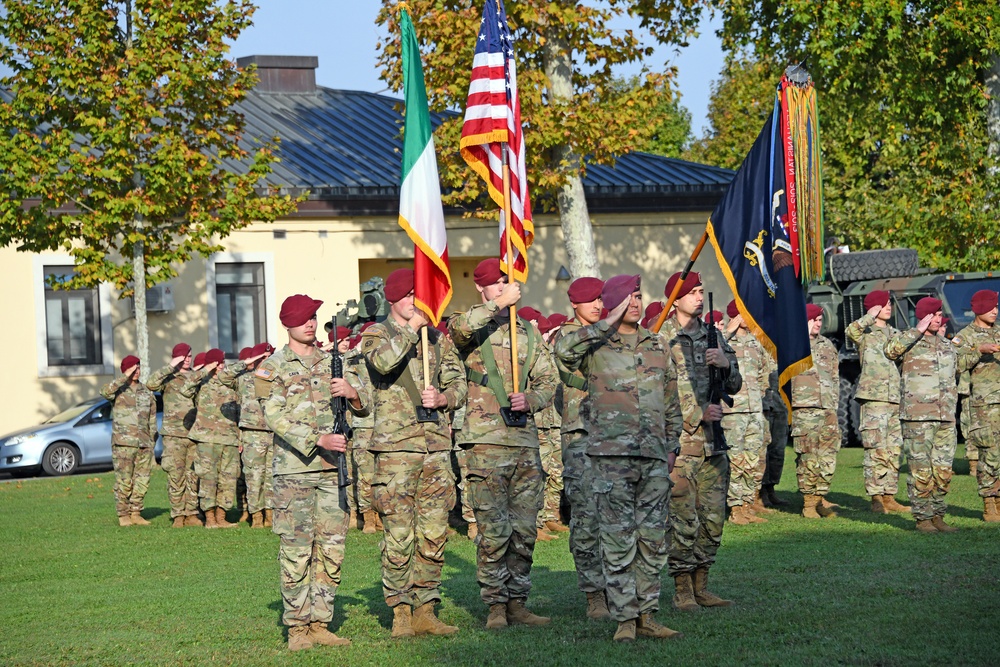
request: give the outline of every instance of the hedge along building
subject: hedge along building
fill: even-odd
[[[387,96],[319,87],[315,83],[316,57],[253,56],[239,60],[240,65],[257,64],[260,84],[241,105],[251,136],[280,136],[279,162],[267,182],[293,194],[309,192],[295,214],[269,225],[252,224],[222,240],[225,251],[181,266],[177,278],[148,291],[151,368],[165,364],[175,342],[188,341],[197,352],[219,346],[233,357],[241,348],[265,339],[279,346],[287,340],[277,316],[281,301],[290,294],[306,293],[325,302],[319,317],[329,319],[347,300],[359,298],[359,283],[412,263],[412,244],[397,223],[401,158],[401,100]],[[9,246],[0,250],[0,277],[6,310],[17,324],[0,330],[0,348],[7,350],[0,417],[0,434],[30,425],[92,396],[115,374],[121,358],[135,351],[132,305],[107,284],[90,290],[56,291],[46,285],[46,275],[70,275],[73,263],[67,255],[22,253]],[[732,178],[732,171],[645,154],[623,155],[614,167],[590,166],[584,183],[603,274],[642,273],[645,300],[660,300],[667,277],[682,267],[702,234],[707,218]],[[558,215],[535,211],[536,238],[529,252],[529,275],[522,302],[545,312],[570,312],[565,292],[570,280]],[[497,219],[466,218],[460,210],[445,210],[455,294],[449,310],[464,309],[479,301],[470,274],[480,259],[499,254]],[[730,297],[712,254],[704,253],[697,266],[723,306]]]

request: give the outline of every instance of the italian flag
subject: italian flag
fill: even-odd
[[[405,114],[399,223],[414,243],[414,304],[423,311],[436,326],[439,322],[453,294],[449,265],[446,233],[435,150],[419,49],[413,25],[407,11],[401,11],[402,52],[405,107]]]

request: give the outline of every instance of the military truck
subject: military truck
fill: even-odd
[[[863,304],[864,297],[873,290],[888,290],[892,296],[895,319],[889,323],[901,330],[916,326],[915,303],[927,295],[943,300],[943,314],[948,318],[946,335],[950,338],[973,321],[974,315],[970,309],[971,296],[980,289],[1000,290],[1000,271],[960,273],[944,273],[920,267],[916,250],[902,248],[856,252],[832,255],[828,261],[827,281],[809,286],[807,300],[822,307],[824,314],[822,334],[832,339],[840,352],[840,405],[839,418],[843,446],[860,446],[859,419],[859,405],[854,397],[860,372],[858,349],[844,334],[846,326],[866,313]]]

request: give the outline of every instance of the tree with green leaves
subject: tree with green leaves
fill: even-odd
[[[636,150],[662,156],[676,158],[682,157],[692,140],[691,123],[691,113],[682,105],[679,93],[666,85],[662,85],[659,90],[659,95],[655,106],[647,120],[649,127],[644,139],[636,144]],[[616,79],[615,85],[624,90],[642,86],[642,79],[636,75],[631,77]]]
[[[174,0],[7,0],[0,28],[0,65],[13,72],[0,81],[4,92],[0,105],[0,191],[0,243],[31,252],[64,249],[75,258],[76,278],[60,286],[74,289],[107,282],[134,298],[138,353],[144,370],[149,366],[145,289],[177,275],[178,267],[196,254],[206,256],[221,249],[218,242],[232,231],[255,221],[269,222],[295,209],[294,200],[257,191],[275,159],[270,145],[251,146],[244,134],[245,122],[235,105],[255,86],[253,71],[240,71],[228,56],[229,45],[250,23],[255,6],[244,0]]]

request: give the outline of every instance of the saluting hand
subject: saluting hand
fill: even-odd
[[[883,308],[883,306],[876,305],[868,309],[867,313],[869,316],[876,317],[878,316]]]
[[[738,329],[742,325],[743,321],[742,315],[738,314],[736,317],[731,318],[725,329],[726,331],[730,333]]]
[[[170,364],[175,369],[179,368],[184,361],[187,356],[176,356],[171,359]]]
[[[930,323],[935,316],[936,315],[932,313],[925,316],[917,323],[916,328],[921,334],[926,333]]]
[[[434,387],[430,387],[421,391],[421,400],[423,408],[432,409],[442,408],[447,406],[447,399],[445,395],[438,391],[438,389]]]
[[[622,320],[630,305],[631,299],[627,296],[622,302],[609,312],[608,316],[603,320],[608,324],[613,327],[618,325]]]
[[[327,433],[320,436],[317,443],[318,447],[325,450],[337,452],[346,452],[347,446],[347,439],[344,435],[338,434],[331,434]]]

